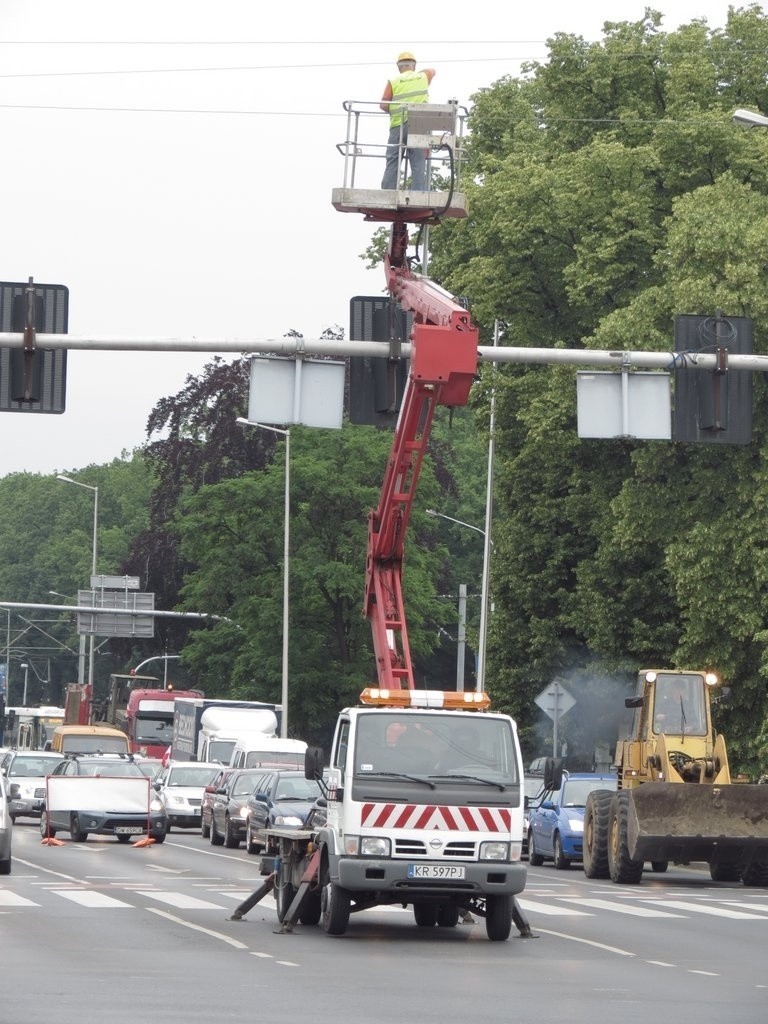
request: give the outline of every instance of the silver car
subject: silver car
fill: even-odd
[[[0,875],[7,875],[11,873],[11,854],[13,823],[9,812],[7,796],[8,792],[7,782],[4,775],[0,774]]]
[[[47,751],[24,751],[12,751],[3,762],[2,771],[6,778],[9,801],[8,807],[12,821],[19,817],[40,818],[46,795],[46,779],[63,758],[63,754]]]
[[[169,764],[155,781],[154,786],[164,806],[167,815],[169,833],[172,827],[201,829],[201,807],[203,792],[205,788],[221,770],[221,764],[208,762],[182,762],[176,761]]]

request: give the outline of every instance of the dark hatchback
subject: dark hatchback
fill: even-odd
[[[304,825],[317,799],[322,795],[320,787],[315,780],[306,779],[302,770],[279,770],[264,773],[247,802],[246,851],[251,854],[266,846],[266,830],[276,828],[299,829]]]
[[[54,838],[57,831],[69,831],[72,841],[84,842],[90,834],[116,837],[121,842],[148,835],[157,843],[163,843],[167,835],[168,818],[162,803],[150,788],[150,781],[130,756],[112,755],[81,755],[66,758],[58,763],[50,775],[50,779],[87,777],[99,779],[98,799],[92,807],[42,809],[40,824],[42,838]],[[147,784],[147,810],[135,810],[135,799],[127,799],[121,792],[120,781],[127,778],[139,778]]]

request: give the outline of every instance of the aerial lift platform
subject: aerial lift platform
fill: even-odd
[[[465,115],[454,101],[444,104],[417,104],[408,107],[408,144],[400,144],[398,189],[382,189],[375,183],[381,176],[387,145],[382,140],[385,115],[376,103],[368,101],[346,101],[343,106],[347,113],[347,136],[336,148],[344,157],[344,184],[332,191],[332,205],[340,212],[362,214],[366,220],[392,222],[400,219],[412,222],[436,223],[443,218],[465,218],[467,214],[466,196],[460,191],[461,167],[464,159],[463,136]],[[409,148],[428,150],[427,178],[431,188],[423,192],[409,189],[406,155]]]

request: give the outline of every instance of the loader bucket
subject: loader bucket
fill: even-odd
[[[631,790],[632,798],[627,820],[627,837],[630,856],[636,860],[684,863],[696,861],[742,864],[754,862],[768,864],[768,786],[752,785],[721,785],[649,782]]]

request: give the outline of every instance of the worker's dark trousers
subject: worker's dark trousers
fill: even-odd
[[[407,124],[391,127],[387,145],[385,170],[381,185],[381,189],[396,189],[398,185],[398,177],[402,155],[407,154],[411,175],[410,190],[423,191],[427,189],[426,174],[426,161],[427,151],[423,149],[407,149]]]

